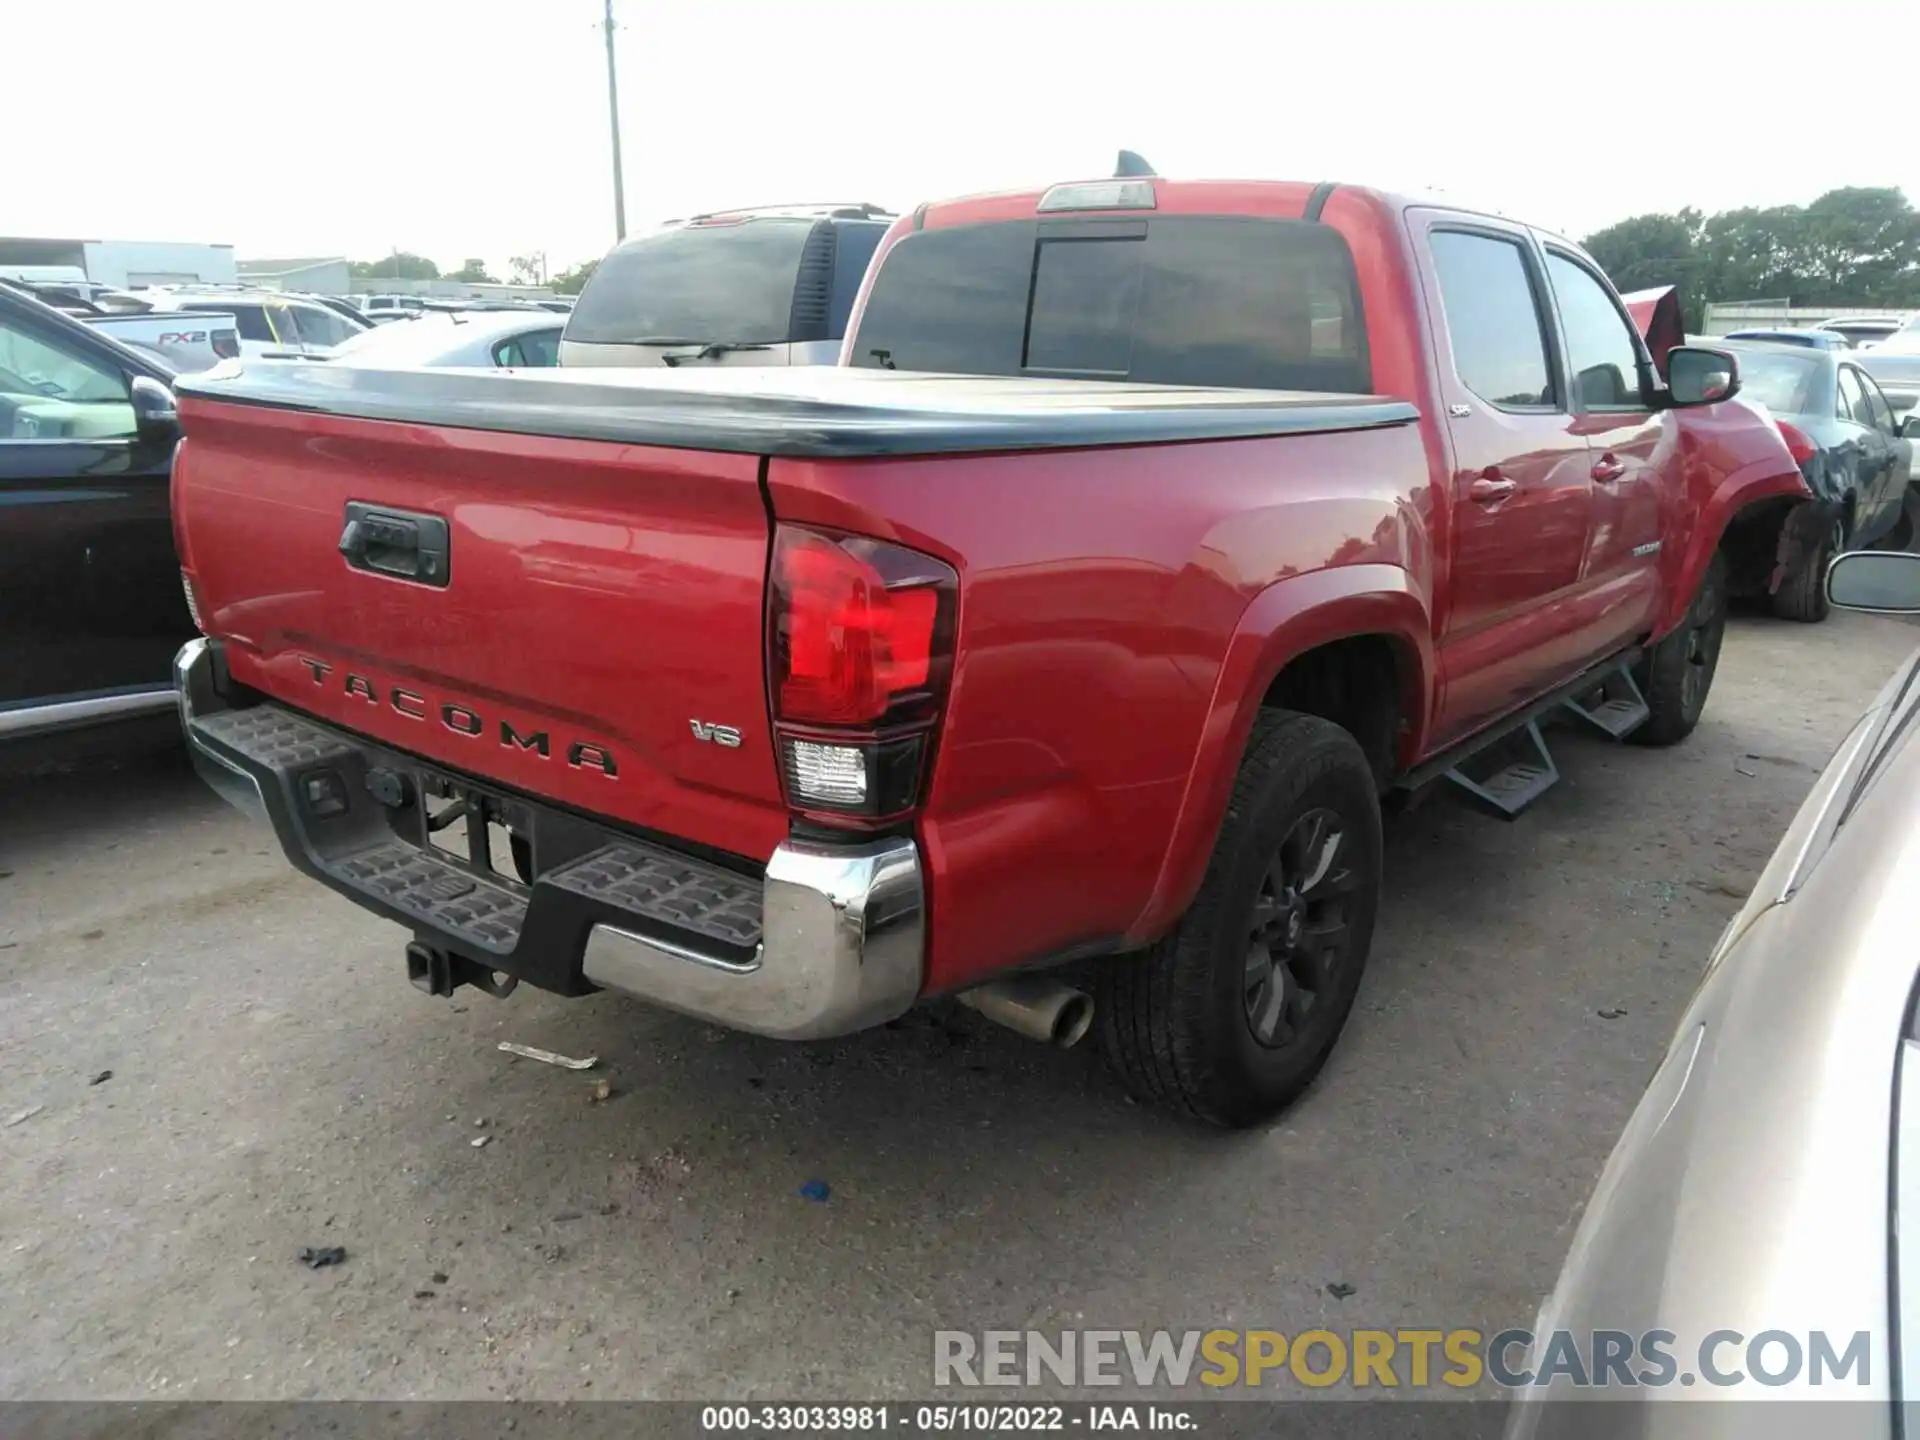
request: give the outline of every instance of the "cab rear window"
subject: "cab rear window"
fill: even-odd
[[[1039,374],[1155,383],[1370,393],[1371,381],[1363,318],[1350,252],[1336,230],[1307,221],[1174,216],[1153,218],[1021,221],[937,229],[906,236],[889,251],[876,275],[849,358],[857,366],[982,375]]]

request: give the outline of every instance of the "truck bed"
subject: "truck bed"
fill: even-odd
[[[281,363],[246,367],[234,363],[181,381],[186,395],[335,416],[714,452],[809,458],[891,457],[1178,442],[1366,429],[1411,423],[1419,417],[1412,404],[1381,397],[1182,387],[1034,377],[974,377],[832,367],[545,371],[501,373],[471,370],[384,371]]]

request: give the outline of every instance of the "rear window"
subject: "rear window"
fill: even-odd
[[[1809,388],[1824,363],[1813,355],[1797,353],[1792,350],[1764,350],[1757,346],[1738,350],[1736,354],[1742,394],[1747,398],[1760,401],[1777,414],[1800,414],[1809,410]]]
[[[876,275],[850,359],[857,366],[985,375],[1043,374],[1175,384],[1368,393],[1371,387],[1363,318],[1350,254],[1338,232],[1314,222],[1230,217],[1166,217],[1150,219],[1020,221],[928,231],[908,236],[889,251]]]
[[[276,338],[270,328],[263,308],[256,304],[232,304],[188,303],[181,306],[184,311],[211,313],[232,313],[240,337],[253,341],[273,343]]]
[[[782,217],[746,221],[736,224],[687,226],[659,233],[614,250],[600,263],[571,312],[565,339],[585,343],[633,343],[647,341],[750,344],[786,344],[793,319],[795,287],[814,220]]]

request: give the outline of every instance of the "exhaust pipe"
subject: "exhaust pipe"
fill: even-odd
[[[1040,975],[1018,975],[995,981],[958,993],[957,1000],[985,1017],[1030,1039],[1068,1049],[1084,1037],[1093,1023],[1093,999],[1086,993]]]

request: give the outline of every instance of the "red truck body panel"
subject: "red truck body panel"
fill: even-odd
[[[1352,251],[1374,390],[1417,407],[1419,423],[1165,443],[846,458],[765,450],[771,457],[273,410],[189,393],[182,406],[189,437],[176,473],[176,527],[209,632],[227,639],[236,678],[325,719],[583,810],[757,860],[788,836],[766,690],[766,574],[771,524],[796,524],[885,540],[943,559],[958,576],[956,659],[915,828],[928,878],[927,991],[956,990],[1009,966],[1151,941],[1173,925],[1200,885],[1254,715],[1286,664],[1328,642],[1375,636],[1391,649],[1401,698],[1394,768],[1406,772],[1602,661],[1677,625],[1731,515],[1759,499],[1805,492],[1775,428],[1738,401],[1697,410],[1517,412],[1484,405],[1456,376],[1428,235],[1438,225],[1575,250],[1523,226],[1349,187],[1155,180],[1156,213],[1299,218],[1314,207]],[[334,549],[343,505],[358,498],[448,517],[457,585],[428,599],[345,569]],[[849,331],[848,354],[889,249],[919,230],[1034,218],[1031,192],[929,206],[893,227],[871,267]],[[561,736],[608,750],[624,768],[616,787],[596,764],[566,764]],[[689,716],[740,727],[740,752],[698,744]],[[545,757],[493,738],[501,722],[555,737]],[[692,371],[678,381],[707,398],[754,381]]]
[[[1171,864],[1182,877],[1212,844],[1216,791],[1229,780],[1259,699],[1287,653],[1350,634],[1392,632],[1412,659],[1411,696],[1429,695],[1431,551],[1419,430],[1399,429],[1113,450],[855,462],[774,460],[767,483],[777,519],[877,535],[940,556],[961,574],[959,655],[920,831],[930,864],[931,986],[952,990],[1009,961],[1140,935],[1158,916],[1162,874]],[[1405,742],[1408,758],[1423,750],[1424,716],[1415,714]],[[1380,585],[1397,583],[1402,604],[1380,604]],[[1331,604],[1357,581],[1358,605]]]
[[[762,651],[768,525],[753,458],[319,416],[184,399],[187,439],[175,464],[175,523],[183,562],[193,574],[206,629],[225,638],[234,677],[292,706],[437,761],[483,774],[591,813],[740,854],[768,853],[789,828],[767,734]],[[365,500],[446,516],[452,532],[453,584],[435,591],[347,568],[336,549],[346,502]],[[742,749],[759,763],[696,741],[687,720],[704,716],[742,716]],[[503,735],[503,723],[519,737],[548,736],[545,753]]]

